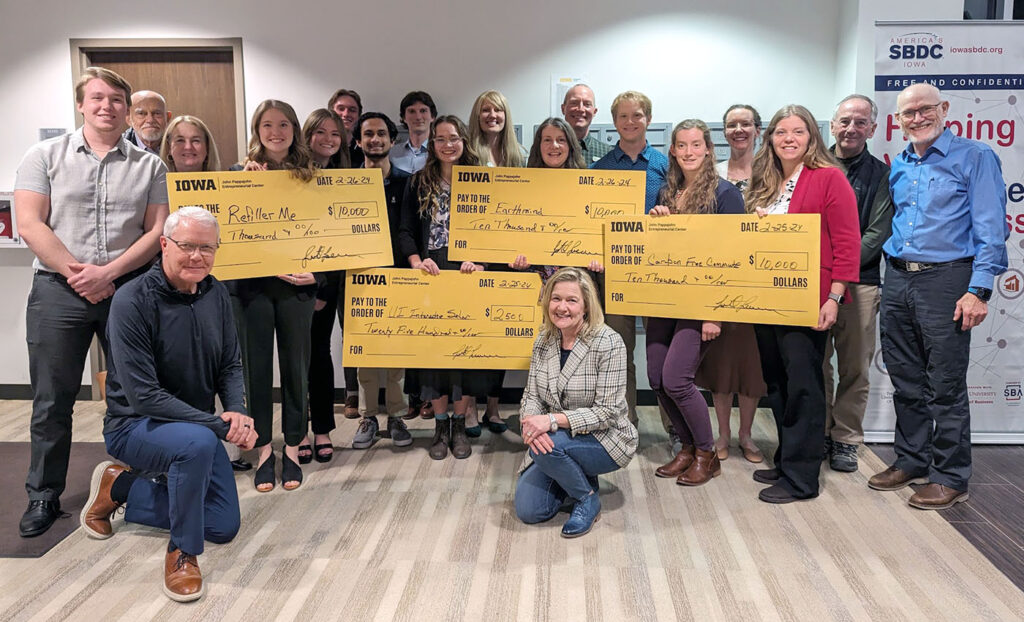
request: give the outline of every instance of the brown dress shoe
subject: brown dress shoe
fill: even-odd
[[[360,417],[358,409],[359,399],[357,395],[355,395],[346,397],[344,415],[347,419],[356,419]]]
[[[967,490],[959,491],[934,482],[930,482],[919,489],[911,497],[908,503],[913,507],[926,510],[937,510],[948,509],[957,503],[967,501],[969,497]]]
[[[178,602],[189,602],[199,599],[203,594],[205,589],[196,556],[183,553],[179,548],[171,552],[167,552],[165,559],[164,593],[170,598]]]
[[[683,445],[681,451],[668,463],[657,468],[655,472],[656,476],[664,478],[675,478],[682,474],[694,461],[694,455],[695,447],[692,445]]]
[[[892,491],[901,489],[913,483],[927,483],[927,478],[919,476],[914,476],[893,466],[889,468],[872,476],[868,481],[868,486],[873,489],[883,491]]]
[[[698,449],[695,450],[695,459],[688,469],[681,474],[676,481],[678,485],[697,486],[704,484],[714,477],[721,475],[721,464],[717,452],[713,449],[709,451]]]
[[[106,461],[97,465],[93,472],[90,485],[90,494],[80,516],[81,526],[88,536],[97,539],[106,539],[111,537],[113,533],[110,518],[121,504],[112,499],[110,493],[113,483],[119,475],[127,469],[110,461]]]

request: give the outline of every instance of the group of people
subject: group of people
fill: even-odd
[[[966,499],[970,467],[969,412],[965,390],[970,330],[984,319],[994,278],[1006,268],[1005,196],[998,159],[987,146],[952,135],[943,123],[949,105],[930,84],[913,85],[900,94],[897,117],[910,142],[890,168],[866,151],[879,112],[869,97],[854,94],[839,102],[830,124],[835,146],[828,148],[810,111],[795,104],[778,110],[764,129],[752,105],[732,105],[723,116],[731,157],[716,164],[709,127],[688,118],[673,129],[668,157],[647,143],[652,102],[638,91],[620,93],[610,107],[619,142],[606,145],[589,131],[598,109],[592,88],[578,83],[565,94],[561,117],[543,120],[528,151],[515,140],[508,101],[497,90],[477,97],[467,126],[458,116],[439,114],[429,93],[411,91],[399,106],[409,139],[397,143],[398,128],[384,112],[364,112],[359,94],[342,88],[301,124],[292,106],[279,100],[264,100],[253,113],[248,153],[232,170],[285,170],[306,182],[323,168],[365,167],[382,169],[395,266],[426,271],[537,270],[545,281],[541,303],[544,313],[520,407],[521,433],[527,452],[515,484],[515,514],[527,524],[549,520],[568,502],[573,506],[561,533],[568,538],[586,534],[600,515],[599,476],[625,466],[637,450],[634,317],[603,314],[603,266],[596,260],[585,269],[535,265],[523,254],[503,266],[448,261],[452,168],[458,164],[646,171],[645,212],[654,218],[673,214],[810,213],[821,215],[820,311],[817,327],[731,324],[694,318],[646,318],[648,376],[673,444],[673,458],[654,473],[687,486],[703,485],[719,474],[730,448],[730,416],[734,393],[740,406],[739,448],[747,461],[763,461],[750,432],[758,400],[768,398],[780,439],[771,468],[753,471],[765,503],[785,503],[817,497],[822,460],[838,471],[856,471],[879,303],[883,354],[896,390],[897,462],[868,483],[881,491],[926,481],[909,502],[917,508],[943,508]],[[106,438],[108,453],[130,468],[107,461],[97,466],[81,521],[90,537],[111,537],[110,515],[124,504],[125,520],[170,529],[163,590],[176,601],[195,600],[205,590],[197,561],[206,541],[229,542],[241,524],[232,469],[252,468],[227,451],[257,449],[254,486],[265,493],[278,482],[272,443],[273,339],[280,364],[283,447],[279,480],[286,491],[301,486],[303,464],[333,456],[334,382],[329,340],[345,291],[341,273],[299,273],[221,283],[210,275],[219,244],[217,219],[201,208],[182,208],[169,216],[165,173],[220,170],[216,141],[203,121],[188,114],[171,119],[162,95],[138,91],[110,70],[89,67],[75,86],[76,104],[85,122],[78,131],[32,146],[18,169],[15,198],[19,230],[37,258],[26,318],[33,391],[32,452],[21,535],[43,534],[59,516],[71,439],[71,415],[89,343],[97,335],[108,356]],[[345,416],[361,420],[351,446],[366,449],[381,435],[400,447],[413,443],[404,419],[433,418],[432,459],[467,458],[483,426],[498,434],[508,429],[497,409],[504,373],[478,370],[409,370],[345,369]],[[711,390],[719,424],[717,440],[699,386]],[[879,293],[882,256],[887,264],[885,288]],[[838,362],[838,387],[829,361],[833,349]]]

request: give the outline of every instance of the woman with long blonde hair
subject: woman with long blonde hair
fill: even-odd
[[[483,164],[491,166],[520,167],[525,165],[527,152],[517,141],[507,100],[498,90],[487,90],[475,100],[470,117],[470,143]]]

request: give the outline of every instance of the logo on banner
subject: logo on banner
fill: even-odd
[[[1022,398],[1022,382],[1009,382],[1005,384],[1004,393],[1004,400],[1009,403],[1015,403],[1012,405],[1018,405]]]
[[[1019,298],[1022,294],[1022,285],[1024,285],[1024,273],[1016,269],[1010,268],[1000,276],[997,282],[997,288],[1000,294],[1008,300],[1013,300]]]
[[[889,44],[889,59],[904,61],[903,65],[907,67],[926,67],[929,60],[937,60],[943,57],[942,37],[935,33],[923,32],[911,32],[890,37]]]

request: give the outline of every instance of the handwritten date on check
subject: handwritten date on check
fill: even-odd
[[[609,220],[605,225],[606,311],[613,314],[807,326],[816,326],[819,312],[820,216],[814,213],[760,217],[753,215],[680,215]]]
[[[510,263],[520,254],[525,255],[529,263],[536,265],[583,266],[602,258],[602,224],[607,218],[642,215],[644,211],[646,172],[567,169],[479,167],[454,167],[451,200],[449,260]]]
[[[541,286],[539,275],[533,272],[498,272],[484,271],[465,274],[455,271],[444,271],[434,276],[412,269],[370,269],[346,272],[344,311],[343,362],[345,366],[387,368],[528,369],[533,343],[543,320],[538,302]]]
[[[220,244],[212,273],[221,280],[392,265],[390,232],[380,169],[338,169],[320,172],[309,182],[294,179],[288,171],[246,171],[167,174],[171,212],[187,204],[203,207],[216,216],[220,225]]]

